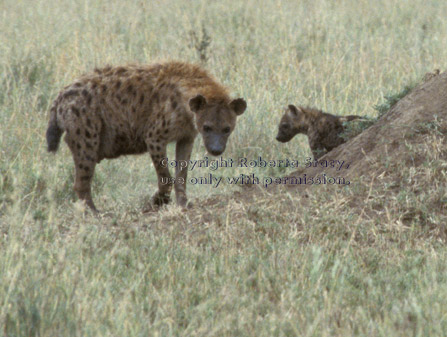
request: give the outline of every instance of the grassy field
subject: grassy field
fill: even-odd
[[[78,1],[2,0],[0,8],[0,336],[403,336],[447,336],[447,260],[445,216],[429,209],[434,197],[447,203],[444,152],[441,134],[426,140],[426,167],[418,171],[407,165],[397,167],[402,188],[398,193],[384,185],[362,184],[361,180],[344,190],[314,189],[304,204],[299,196],[287,193],[274,198],[262,195],[249,205],[239,203],[232,195],[236,187],[188,185],[188,197],[199,204],[214,197],[223,199],[201,219],[170,205],[151,217],[140,212],[156,188],[156,175],[148,155],[104,161],[97,166],[93,189],[95,204],[108,215],[98,218],[86,213],[73,192],[73,161],[65,143],[54,157],[46,152],[45,136],[49,107],[60,89],[84,73],[104,64],[149,63],[168,59],[201,62],[237,96],[244,97],[249,105],[231,137],[224,156],[230,158],[303,159],[310,155],[307,140],[303,135],[284,145],[273,140],[283,107],[290,103],[314,106],[331,113],[378,116],[374,106],[384,102],[384,96],[420,79],[427,71],[447,66],[447,2],[439,0],[356,1],[352,0],[254,1]],[[250,171],[258,175],[282,176],[293,169],[254,169]],[[238,168],[220,169],[215,173],[228,178],[248,171]],[[192,158],[201,160],[205,154],[201,140],[197,138]],[[199,178],[210,171],[193,170],[189,176]]]

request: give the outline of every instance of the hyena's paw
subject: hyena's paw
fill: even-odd
[[[164,205],[169,203],[171,200],[170,196],[166,194],[162,194],[158,192],[156,192],[151,199],[150,202],[143,207],[143,213],[146,213],[158,211],[160,207]]]

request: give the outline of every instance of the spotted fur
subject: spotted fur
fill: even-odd
[[[288,142],[297,134],[307,134],[310,147],[315,159],[317,159],[334,148],[345,142],[340,135],[344,131],[343,122],[351,121],[360,117],[355,115],[343,116],[337,116],[323,112],[317,109],[305,107],[297,107],[293,105],[289,105],[285,110],[278,127],[278,132],[276,139],[281,142]]]

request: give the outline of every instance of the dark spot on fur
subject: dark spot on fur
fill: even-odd
[[[82,86],[83,85],[79,82],[78,82],[74,84],[74,87],[78,88]]]
[[[78,165],[79,169],[83,169],[84,166],[81,164]]]
[[[126,136],[122,134],[118,134],[115,141],[120,144],[125,144],[127,141],[126,137],[124,137]]]
[[[86,113],[86,109],[84,108],[85,107],[81,108],[81,113],[85,114]]]
[[[127,91],[130,95],[133,91],[133,87],[131,83],[127,88]]]
[[[76,107],[72,107],[72,110],[74,114],[78,117],[80,117],[79,111]]]
[[[165,129],[164,133],[166,134],[169,133],[169,129]]]
[[[85,130],[85,136],[88,138],[92,137],[91,136],[90,132],[87,130]]]
[[[77,128],[76,133],[78,135],[80,135],[80,130],[81,129]]]
[[[119,79],[115,84],[115,88],[118,89],[119,89],[121,85],[121,81]]]
[[[123,74],[127,72],[127,71],[128,70],[123,67],[119,67],[115,70],[115,74],[118,75]]]
[[[143,104],[145,99],[145,98],[144,94],[141,94],[140,98],[140,102],[139,100],[140,104]]]
[[[157,103],[159,98],[159,94],[156,92],[155,92],[152,97],[152,100],[156,103]]]
[[[90,156],[84,152],[85,158],[87,161],[94,161],[94,159]]]
[[[177,105],[177,102],[175,101],[171,101],[172,109],[176,109]]]
[[[84,171],[89,172],[90,170],[91,169],[87,166],[85,166],[84,169]]]
[[[128,103],[127,99],[122,99],[121,102],[122,105],[126,105]]]
[[[73,90],[66,91],[62,96],[62,98],[67,98],[71,96],[79,95],[79,91],[77,90],[71,89]]]
[[[151,143],[149,146],[150,150],[154,150],[154,147]]]
[[[81,149],[81,146],[78,142],[76,145],[78,150]]]
[[[149,132],[148,137],[152,137],[152,132]]]
[[[157,151],[160,151],[161,149],[161,147],[157,145],[156,148]]]
[[[90,105],[92,98],[92,97],[89,92],[85,89],[83,89],[82,92],[82,96],[86,99],[87,105]]]
[[[107,90],[107,85],[105,84],[104,83],[101,87],[101,91],[104,92],[108,91]]]
[[[98,83],[94,82],[92,84],[92,88],[94,91],[97,87],[97,84]]]
[[[85,144],[87,149],[93,149],[92,145],[88,142],[86,140]]]
[[[89,176],[82,176],[81,179],[82,181],[86,181],[90,180],[91,177]]]
[[[91,121],[88,117],[86,120],[86,123],[87,127],[91,127]]]
[[[117,94],[116,96],[115,96],[118,101],[121,101],[121,96]]]
[[[136,113],[136,108],[134,105],[132,108],[132,112],[135,113]]]

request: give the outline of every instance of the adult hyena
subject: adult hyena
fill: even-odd
[[[315,159],[319,158],[326,153],[345,142],[341,135],[344,130],[343,123],[349,121],[362,117],[356,115],[342,116],[333,115],[314,108],[298,107],[294,105],[289,105],[285,110],[278,127],[278,132],[276,139],[281,142],[288,142],[297,134],[307,134],[310,147]]]
[[[158,190],[152,198],[153,205],[161,205],[169,202],[172,185],[165,182],[172,181],[168,168],[162,165],[162,159],[166,157],[167,143],[176,142],[176,160],[189,161],[195,137],[201,133],[207,151],[212,155],[219,155],[223,153],[229,136],[235,128],[237,116],[241,115],[246,109],[246,102],[241,98],[231,100],[227,89],[216,81],[208,72],[196,65],[178,62],[167,63],[148,65],[133,65],[96,69],[93,73],[85,75],[63,89],[51,107],[49,124],[46,135],[49,152],[56,152],[63,132],[66,132],[65,141],[71,150],[75,164],[75,178],[74,189],[80,199],[85,201],[92,210],[97,211],[91,196],[91,183],[96,164],[105,158],[110,159],[125,155],[149,152],[158,175]],[[186,186],[179,181],[186,181],[187,169],[176,168],[175,190],[177,204],[183,207],[187,205]]]

